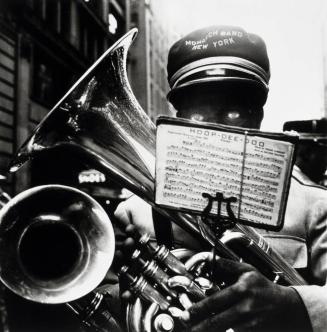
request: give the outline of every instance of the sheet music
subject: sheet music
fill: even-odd
[[[231,206],[236,217],[252,222],[275,225],[278,220],[287,167],[293,147],[292,143],[255,136],[248,136],[237,133],[225,132],[203,128],[162,124],[157,129],[156,203],[177,208],[189,209],[195,211],[203,211],[208,201],[202,197],[202,193],[208,193],[214,196],[217,191],[222,192],[228,197],[233,196],[237,198],[237,202]]]

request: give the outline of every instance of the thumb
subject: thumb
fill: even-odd
[[[128,208],[126,201],[124,201],[119,204],[114,212],[114,217],[117,219],[118,225],[122,230],[126,230],[125,229],[128,225],[132,223],[132,221],[129,213]]]

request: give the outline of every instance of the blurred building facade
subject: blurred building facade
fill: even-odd
[[[131,70],[131,84],[134,92],[143,109],[147,112],[153,122],[159,114],[171,115],[171,109],[166,100],[166,95],[169,90],[166,71],[167,57],[168,51],[173,42],[177,40],[179,35],[174,28],[167,21],[163,21],[162,11],[165,5],[165,1],[155,0],[131,0],[131,26],[139,28],[139,35],[131,49],[131,59],[132,63]]]
[[[50,1],[42,0],[27,0],[14,2],[1,12],[0,21],[0,167],[0,173],[4,174],[16,149],[23,143],[33,129],[80,75],[113,43],[127,31],[129,23],[129,0],[91,0],[87,1],[77,0],[54,0]],[[33,184],[31,172],[28,165],[16,174],[15,178],[9,175],[7,182],[2,186],[11,193],[17,193]]]
[[[323,20],[322,21],[322,30],[321,28],[322,33],[322,37],[323,65],[323,75],[324,89],[323,93],[324,97],[324,112],[323,116],[327,118],[327,20],[325,19]],[[326,2],[322,2],[322,16],[327,19],[327,6]]]
[[[14,0],[6,2],[6,9],[0,4],[0,173],[7,176],[7,180],[1,183],[1,188],[13,195],[31,186],[48,182],[74,184],[73,177],[78,183],[79,160],[69,156],[46,155],[38,160],[29,163],[14,175],[8,175],[7,171],[11,160],[15,152],[27,138],[35,127],[76,80],[106,49],[125,33],[129,26],[129,0]],[[46,306],[19,298],[11,292],[6,292],[0,287],[0,330],[13,332],[24,331],[81,331],[79,323],[65,307],[59,305]]]
[[[161,21],[160,16],[162,1],[158,0],[31,0],[22,1],[16,0],[5,10],[0,12],[0,174],[5,174],[8,178],[1,186],[12,195],[40,182],[38,177],[42,177],[39,167],[33,175],[30,162],[13,176],[6,172],[15,151],[26,139],[34,128],[74,82],[101,54],[130,28],[135,27],[139,28],[139,34],[129,53],[128,62],[129,77],[134,94],[153,121],[160,114],[171,114],[166,98],[168,87],[166,76],[166,62],[168,50],[173,41],[178,37],[173,28]],[[56,172],[61,176],[68,178],[72,175],[66,170],[57,167]],[[50,157],[44,168],[53,167],[53,161]]]

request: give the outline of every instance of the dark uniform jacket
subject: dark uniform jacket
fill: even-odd
[[[318,185],[313,182],[295,166],[293,170],[292,178],[284,225],[283,229],[277,233],[266,232],[263,234],[273,248],[277,250],[292,266],[305,272],[305,276],[311,286],[294,286],[300,295],[306,307],[310,317],[313,329],[316,332],[326,331],[327,321],[327,287],[326,283],[327,277],[327,189]]]

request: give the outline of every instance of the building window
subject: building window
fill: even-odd
[[[131,17],[131,24],[135,27],[137,27],[139,24],[139,16],[137,12],[135,11],[136,12],[132,12]]]
[[[79,48],[81,52],[84,56],[87,59],[91,62],[95,61],[103,52],[104,48],[104,40],[105,36],[103,31],[100,27],[95,26],[91,19],[82,11],[80,11],[80,15],[79,17],[80,21],[79,36]]]
[[[45,20],[46,20],[49,27],[54,31],[59,32],[60,30],[60,14],[59,1],[57,0],[53,0],[51,1],[47,1],[45,10],[46,14]]]
[[[44,0],[34,0],[34,2],[33,6],[37,16],[41,18],[41,19],[45,19],[46,15],[46,1]]]
[[[47,64],[40,62],[39,63],[35,64],[34,79],[34,90],[33,88],[34,95],[42,104],[46,104],[54,99],[53,96],[52,88],[53,84],[53,73],[52,68],[47,65]]]
[[[87,4],[87,6],[97,17],[101,18],[102,16],[102,10],[103,10],[102,6],[101,1],[97,0],[84,0],[85,4]]]
[[[71,34],[70,30],[71,22],[71,5],[70,1],[64,0],[62,0],[60,3],[60,29],[59,27],[60,32],[64,37],[67,41],[69,41],[71,37],[70,34]]]
[[[64,68],[59,64],[46,52],[36,47],[35,46],[33,53],[32,85],[32,93],[31,98],[46,107],[51,108],[64,94],[68,89],[71,82],[72,73],[66,68]]]

